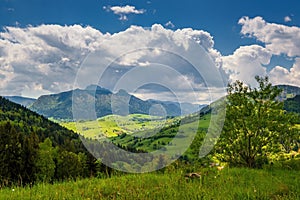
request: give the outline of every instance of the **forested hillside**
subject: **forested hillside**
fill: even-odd
[[[78,105],[78,112],[82,114],[82,118],[86,120],[89,119],[90,110],[80,105],[95,105],[95,110],[97,118],[112,114],[122,115],[122,116],[130,114],[149,114],[150,108],[154,108],[158,104],[164,107],[167,116],[179,116],[183,114],[188,114],[200,110],[200,105],[185,103],[181,106],[179,103],[173,102],[153,100],[142,100],[128,93],[124,90],[114,93],[104,88],[92,84],[85,89],[77,89],[60,93],[58,94],[44,95],[38,98],[29,108],[34,111],[46,117],[51,118],[67,120],[72,120],[73,116],[72,109],[74,108],[72,104]],[[162,114],[159,109],[152,109],[152,115],[160,116]],[[124,109],[128,106],[128,110]]]
[[[288,99],[285,101],[284,102],[284,106],[285,110],[288,110],[286,111],[291,112],[300,113],[300,95],[296,95],[295,97]]]
[[[12,102],[22,105],[26,107],[28,107],[33,104],[36,100],[36,99],[26,97],[18,96],[6,96],[4,97]]]
[[[12,185],[23,185],[36,182],[50,182],[80,177],[101,176],[109,176],[113,170],[105,165],[99,160],[92,155],[98,155],[105,160],[110,160],[112,159],[120,164],[123,163],[127,166],[136,166],[140,160],[136,160],[135,156],[124,154],[125,150],[133,152],[143,152],[143,150],[136,150],[135,148],[118,145],[118,148],[110,148],[109,143],[105,142],[98,142],[97,140],[85,139],[72,131],[62,127],[58,124],[53,122],[38,114],[18,104],[16,104],[0,96],[0,187]],[[148,158],[138,158],[145,162],[153,164],[151,156]],[[90,151],[93,149],[93,154],[89,153],[83,144],[83,140]],[[110,155],[114,155],[113,159]]]
[[[94,159],[85,149],[77,134],[37,114],[18,104],[13,103],[0,96],[0,182],[0,186],[6,185],[17,184],[21,185],[38,181],[46,181],[61,180],[67,178],[81,176],[81,177],[88,176],[93,172]]]
[[[286,96],[284,97],[291,95],[300,95],[300,88],[296,86],[288,85],[277,85],[276,87],[283,90],[283,94],[282,95]]]

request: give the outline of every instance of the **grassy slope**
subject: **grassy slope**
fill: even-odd
[[[250,199],[300,199],[300,179],[295,177],[299,177],[299,172],[295,171],[273,171],[246,169],[230,169],[226,168],[220,172],[211,171],[201,179],[189,180],[185,180],[183,172],[178,170],[163,174],[156,173],[140,174],[131,174],[120,176],[113,176],[112,178],[100,179],[95,178],[82,180],[51,184],[38,184],[32,187],[18,188],[13,189],[11,188],[0,189],[0,199],[73,199],[162,199]]]
[[[119,136],[111,139],[116,144],[120,144],[123,146],[129,146],[149,152],[155,150],[154,145],[160,148],[163,146],[167,147],[169,152],[177,151],[178,149],[182,149],[187,143],[190,144],[196,132],[200,129],[207,129],[209,125],[210,121],[210,114],[207,115],[200,118],[202,119],[196,121],[192,120],[193,121],[181,125],[179,130],[178,126],[172,127],[166,127],[166,129],[154,131],[153,137],[143,137],[139,139],[133,138],[134,135],[138,136],[138,138],[142,135],[146,135],[152,132],[152,130],[150,130],[125,136],[125,137]],[[185,136],[174,142],[173,137],[176,135],[181,135],[180,134]]]
[[[77,123],[73,122],[61,122],[60,124],[65,127],[76,132],[80,133],[86,137],[93,138],[97,137],[99,134],[103,134],[108,137],[116,136],[123,133],[130,134],[134,132],[146,130],[155,128],[171,124],[177,119],[170,119],[164,120],[160,117],[146,115],[140,114],[132,114],[127,116],[109,115],[98,119],[97,122],[93,121],[82,121]]]
[[[129,146],[136,149],[140,149],[147,152],[153,151],[164,146],[168,149],[168,151],[174,155],[182,153],[177,151],[179,150],[185,149],[186,144],[190,144],[195,133],[200,129],[207,129],[210,122],[210,114],[204,115],[198,122],[197,118],[193,119],[186,123],[180,126],[179,130],[177,125],[174,127],[169,126],[179,121],[178,118],[169,119],[165,122],[158,119],[160,118],[147,115],[137,114],[133,114],[128,116],[121,116],[111,115],[101,118],[96,121],[83,121],[76,124],[75,122],[62,122],[61,124],[69,129],[73,130],[87,137],[94,138],[103,132],[108,137],[116,144],[120,144],[123,146]],[[185,136],[174,142],[173,137],[180,134]],[[124,138],[120,133],[125,133],[127,134]],[[142,136],[147,134],[151,136]],[[148,120],[152,118],[152,121]],[[118,137],[117,134],[120,134]]]

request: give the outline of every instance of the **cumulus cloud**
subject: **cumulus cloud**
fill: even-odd
[[[106,37],[102,33],[90,27],[82,27],[78,25],[70,26],[48,25],[42,25],[38,27],[17,28],[19,27],[6,27],[5,32],[0,32],[0,53],[1,61],[0,65],[1,85],[2,92],[7,93],[11,91],[17,94],[22,94],[26,85],[34,90],[38,88],[34,87],[38,84],[42,84],[43,89],[43,93],[50,92],[58,92],[59,88],[55,85],[53,79],[57,79],[59,85],[65,89],[64,83],[72,80],[82,60],[87,53],[99,47],[99,39]]]
[[[193,93],[188,93],[188,88],[191,87],[200,94],[204,86],[212,87],[217,84],[204,85],[206,77],[201,77],[204,73],[209,77],[213,76],[214,72],[210,72],[210,68],[206,69],[210,62],[219,68],[219,72],[224,71],[231,81],[242,80],[252,85],[256,84],[253,77],[257,75],[269,75],[271,80],[275,84],[287,84],[300,85],[300,28],[281,25],[267,22],[260,17],[252,18],[244,17],[238,21],[242,25],[241,34],[254,38],[264,44],[260,45],[255,45],[242,46],[235,50],[232,55],[222,56],[220,52],[214,48],[214,39],[207,31],[188,28],[173,30],[167,29],[159,24],[155,24],[148,28],[137,26],[132,26],[125,30],[114,34],[104,33],[89,26],[85,27],[78,25],[67,26],[51,25],[29,26],[25,28],[15,27],[5,27],[4,31],[0,32],[0,88],[1,95],[20,95],[36,97],[43,94],[62,92],[73,88],[74,81],[86,60],[89,60],[89,69],[81,72],[85,75],[79,86],[83,87],[100,79],[96,76],[102,69],[104,75],[99,84],[109,89],[114,89],[114,84],[136,67],[153,69],[153,63],[160,63],[162,68],[170,67],[179,74],[165,73],[161,70],[146,73],[142,71],[135,76],[144,81],[150,74],[171,87],[175,86],[175,90],[185,96],[188,102]],[[296,61],[289,70],[281,66],[277,66],[268,72],[265,66],[269,64],[273,55],[283,55]],[[167,96],[164,90],[157,93],[157,88],[145,88],[142,96],[151,98]],[[197,99],[198,103],[210,101],[202,94]],[[198,65],[203,65],[201,74],[194,68]],[[97,57],[91,59],[87,56],[97,52]],[[138,80],[133,77],[129,80]],[[204,61],[209,58],[209,62]]]
[[[25,28],[15,27],[6,27],[4,32],[0,32],[0,81],[1,95],[16,95],[37,96],[48,93],[55,93],[67,90],[72,89],[76,76],[87,56],[94,52],[98,52],[99,57],[97,57],[94,63],[90,63],[90,71],[84,73],[90,78],[86,78],[83,83],[89,84],[92,75],[103,68],[108,67],[100,63],[106,59],[111,65],[107,73],[109,73],[109,79],[104,79],[105,87],[112,87],[108,83],[114,81],[134,67],[139,67],[144,68],[151,67],[151,63],[161,63],[172,68],[188,79],[182,80],[182,76],[169,76],[167,80],[170,85],[174,85],[178,88],[178,82],[182,83],[185,81],[193,82],[192,86],[196,89],[197,85],[201,86],[204,82],[195,76],[195,71],[192,64],[187,62],[184,58],[193,58],[198,62],[204,62],[203,59],[210,55],[213,63],[218,61],[220,53],[214,49],[214,44],[212,36],[205,31],[189,29],[179,29],[175,31],[166,29],[161,25],[156,24],[147,29],[137,26],[133,26],[123,31],[113,34],[104,34],[99,31],[89,26],[85,27],[78,25],[69,26],[51,25],[29,26]],[[198,54],[198,48],[204,52]],[[149,76],[148,72],[142,76]],[[181,92],[186,92],[183,88]],[[174,54],[175,51],[179,55]]]
[[[252,45],[250,46],[243,46],[237,49],[232,55],[222,57],[223,63],[223,68],[227,74],[229,74],[230,81],[241,80],[251,85],[255,86],[256,82],[254,78],[257,74],[262,76],[267,74],[266,69],[263,65],[268,65],[272,56],[271,52],[265,48],[258,45]]]
[[[285,54],[290,57],[299,56],[300,54],[300,28],[293,26],[287,26],[273,23],[269,23],[265,21],[262,17],[256,17],[252,19],[248,17],[244,17],[239,20],[239,24],[243,26],[242,27],[241,33],[249,37],[255,38],[259,41],[265,43],[266,48],[272,51],[272,53],[276,55]]]
[[[279,24],[271,23],[266,22],[262,17],[256,17],[252,19],[248,17],[244,17],[239,20],[239,24],[242,25],[241,33],[246,36],[256,39],[264,44],[267,51],[273,55],[285,55],[289,58],[296,58],[294,64],[290,70],[287,69],[282,66],[277,66],[271,70],[269,74],[270,78],[274,84],[291,84],[300,86],[299,68],[300,46],[300,28],[295,26],[288,26]],[[263,71],[257,71],[258,75],[262,75],[258,73]],[[256,68],[261,68],[261,66],[257,66]],[[290,18],[285,18],[288,20]],[[269,56],[266,57],[269,58]]]
[[[273,83],[280,84],[287,84],[294,85],[299,87],[300,85],[300,58],[296,58],[295,61],[295,62],[291,69],[289,69],[289,70],[285,68],[280,66],[276,66],[275,68],[270,71],[270,78]]]
[[[111,10],[116,14],[132,14],[130,13],[137,14],[142,14],[146,11],[142,9],[140,10],[138,10],[134,7],[136,6],[131,6],[127,5],[122,7],[120,6],[116,6],[110,7],[110,11]]]
[[[128,20],[127,15],[130,14],[142,14],[146,12],[146,10],[144,9],[136,9],[135,6],[125,5],[127,6],[104,6],[103,9],[107,11],[111,11],[115,14],[120,16],[119,19],[120,20],[124,21]]]

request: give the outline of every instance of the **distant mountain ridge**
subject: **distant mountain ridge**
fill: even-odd
[[[96,85],[91,85],[84,89],[76,89],[56,94],[44,95],[38,98],[29,108],[34,111],[48,118],[63,119],[73,119],[72,105],[73,101],[82,106],[81,110],[77,110],[81,115],[83,119],[88,119],[91,110],[89,108],[85,108],[84,106],[94,102],[96,115],[99,118],[111,114],[125,115],[128,114],[148,114],[151,108],[151,115],[161,115],[163,114],[157,106],[157,103],[164,108],[167,116],[179,116],[183,114],[188,114],[200,110],[200,107],[196,105],[186,103],[182,104],[183,109],[180,108],[180,104],[172,102],[168,102],[155,100],[143,100],[131,95],[124,90],[121,90],[116,93],[113,93],[109,90]],[[113,103],[113,111],[112,108],[112,101]]]
[[[180,104],[176,102],[153,100],[154,99],[147,100],[143,100],[129,94],[125,90],[121,90],[114,94],[109,90],[96,85],[91,85],[84,89],[77,89],[59,93],[57,94],[44,95],[36,99],[18,96],[4,96],[11,101],[24,106],[48,118],[64,119],[73,120],[72,103],[73,91],[78,94],[76,96],[86,100],[95,101],[95,108],[97,117],[102,117],[113,113],[116,114],[125,115],[124,106],[128,106],[125,101],[130,97],[129,106],[129,114],[146,114],[161,115],[161,112],[155,112],[159,109],[154,109],[153,113],[149,113],[149,109],[157,104],[163,106],[168,116],[176,116],[190,114],[200,110],[206,105],[198,105],[187,103],[182,103]],[[279,99],[283,101],[290,98],[294,98],[296,95],[300,95],[300,88],[296,86],[286,85],[277,85],[277,87],[283,90],[283,91]],[[112,99],[114,102],[114,111],[112,111],[111,104]],[[87,110],[83,110],[83,112],[87,112]]]
[[[36,100],[37,99],[25,97],[19,96],[5,96],[3,97],[11,101],[12,102],[22,105],[26,107],[28,107],[33,104]]]

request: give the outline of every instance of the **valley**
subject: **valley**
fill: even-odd
[[[166,119],[163,117],[157,116],[153,116],[142,114],[131,114],[127,116],[113,115],[108,115],[97,119],[97,121],[89,121],[81,120],[77,122],[64,122],[56,121],[61,125],[88,138],[97,138],[98,136],[113,137],[124,134],[128,134],[129,135],[134,133],[151,129],[154,129],[166,127],[172,125],[176,123],[180,120],[180,117],[170,117]]]
[[[294,133],[295,140],[288,144],[291,151],[270,154],[267,161],[257,161],[264,163],[258,167],[251,168],[232,164],[222,159],[225,154],[218,152],[218,145],[206,156],[200,159],[199,151],[211,125],[212,119],[216,113],[212,108],[225,102],[221,99],[208,106],[203,107],[198,111],[180,116],[170,116],[150,115],[137,112],[127,115],[107,114],[94,120],[82,119],[75,121],[68,118],[62,119],[49,114],[49,119],[34,112],[18,104],[13,103],[3,98],[0,98],[1,107],[0,112],[0,133],[6,137],[1,137],[2,144],[13,144],[8,146],[0,146],[4,150],[2,154],[2,177],[0,191],[0,199],[14,198],[33,199],[50,198],[57,199],[68,198],[77,199],[88,198],[93,199],[102,198],[107,199],[116,198],[120,199],[135,198],[150,199],[154,191],[153,188],[165,187],[164,192],[156,189],[155,197],[168,198],[173,195],[177,199],[182,198],[197,199],[198,197],[219,199],[219,195],[228,199],[236,199],[246,195],[250,198],[279,198],[298,199],[300,192],[296,186],[300,182],[292,177],[296,177],[300,170],[299,135],[300,120],[298,114],[289,130]],[[289,113],[299,113],[299,100],[297,94],[285,92],[286,100],[280,104]],[[50,109],[43,109],[51,113],[70,108],[68,104],[61,102],[69,102],[56,97],[54,102],[53,99],[44,105],[52,105]],[[150,153],[150,157],[141,157],[124,154],[124,150],[133,153]],[[125,171],[142,172],[153,167],[158,171],[141,174],[129,174]],[[191,180],[185,178],[187,173],[200,173],[198,178]],[[118,149],[109,149],[103,137],[107,139]],[[110,167],[102,164],[113,157],[114,161]],[[16,166],[15,161],[19,163],[14,173],[7,173],[12,166]],[[163,156],[155,156],[155,152],[168,152]],[[21,180],[25,187],[15,187]],[[112,185],[117,181],[120,185],[114,189]],[[35,182],[33,187],[26,186],[31,181]],[[174,158],[177,158],[166,166],[162,166]],[[62,93],[69,98],[71,93]],[[237,184],[242,186],[232,191]],[[101,159],[94,158],[95,152]],[[15,143],[19,144],[18,148],[13,147]],[[69,196],[71,190],[77,191]],[[31,155],[31,161],[28,157],[24,155]],[[229,126],[225,120],[225,127]],[[187,189],[178,189],[184,186]],[[103,152],[96,151],[101,148]],[[275,112],[275,108],[269,111]],[[5,152],[17,152],[10,154]],[[58,190],[54,194],[52,190]],[[277,181],[273,182],[274,176]],[[127,194],[128,189],[132,192]],[[87,185],[82,190],[83,185]]]
[[[28,1],[16,0],[0,0],[0,200],[185,200],[300,200],[300,1],[194,1],[159,1],[145,0],[119,1],[103,0],[81,1],[37,0]]]

